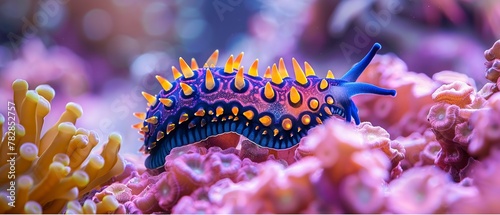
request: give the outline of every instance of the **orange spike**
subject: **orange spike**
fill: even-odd
[[[328,70],[326,77],[328,79],[334,79],[335,78],[331,70]]]
[[[257,58],[252,64],[248,72],[249,75],[255,77],[259,76],[258,75],[258,64],[259,60]]]
[[[283,58],[280,58],[279,63],[279,67],[278,69],[280,70],[278,70],[280,74],[281,77],[284,78],[289,77],[289,75],[286,69],[285,64]]]
[[[233,55],[231,55],[228,59],[225,65],[224,72],[229,74],[233,73]]]
[[[158,75],[155,76],[158,81],[161,85],[162,87],[165,91],[169,91],[172,87],[173,86],[169,81],[162,77]]]
[[[180,82],[180,85],[185,96],[189,96],[194,92],[193,89],[194,88],[192,88],[188,85],[182,82]]]
[[[264,74],[264,78],[271,78],[272,77],[271,72],[271,68],[268,66],[266,69],[266,70]]]
[[[143,127],[143,122],[139,122],[139,123],[132,125],[132,128],[139,130]]]
[[[240,64],[242,60],[242,58],[244,54],[244,52],[241,52],[236,58],[234,61],[233,66],[234,69],[238,69],[240,66]]]
[[[190,78],[194,76],[194,74],[192,70],[188,65],[185,60],[181,57],[180,56],[179,60],[181,71],[184,77],[186,78]]]
[[[167,107],[171,107],[173,103],[174,102],[170,99],[166,98],[159,98],[159,100],[163,105]]]
[[[243,89],[245,87],[244,74],[244,69],[242,65],[238,71],[235,78],[234,85],[235,83],[235,88],[237,88],[239,90]]]
[[[191,62],[191,69],[194,70],[198,69],[199,67],[194,57],[193,59],[192,57]]]
[[[205,88],[210,91],[211,90],[214,88],[215,84],[215,80],[210,69],[207,69],[206,71],[205,84]]]
[[[144,120],[146,116],[146,113],[144,112],[134,112],[133,115],[137,118],[141,120]]]
[[[304,62],[305,68],[306,77],[307,76],[314,76],[316,75],[313,69],[309,63],[308,62]]]
[[[307,84],[308,82],[308,81],[302,69],[299,64],[294,57],[293,59],[292,57],[292,63],[294,68],[295,78],[296,76],[296,81],[303,85]]]
[[[172,70],[173,76],[175,80],[180,79],[178,78],[182,77],[182,75],[175,66],[170,67],[172,68]]]
[[[212,54],[208,59],[206,62],[207,65],[216,65],[218,60],[219,52],[219,50],[215,50]]]
[[[273,64],[272,69],[271,76],[272,74],[272,82],[275,84],[280,84],[284,81],[283,80],[278,71],[277,70],[276,64]]]
[[[147,101],[151,106],[154,106],[156,103],[156,97],[143,91],[142,94]]]
[[[268,99],[270,100],[274,98],[275,95],[274,90],[270,84],[271,83],[267,82],[264,88],[264,96]]]

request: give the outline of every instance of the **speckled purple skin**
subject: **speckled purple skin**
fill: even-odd
[[[395,90],[383,89],[370,84],[354,82],[366,67],[379,49],[380,45],[376,43],[367,55],[340,79],[326,79],[328,87],[321,90],[319,84],[324,79],[313,76],[307,76],[308,83],[303,85],[288,77],[283,79],[282,84],[275,84],[269,79],[244,74],[245,86],[239,91],[234,84],[236,71],[230,74],[226,73],[222,67],[201,68],[193,70],[194,76],[186,79],[182,77],[175,81],[172,88],[167,92],[163,90],[156,96],[157,100],[161,98],[170,98],[174,103],[169,107],[164,106],[161,102],[157,102],[148,110],[146,118],[156,116],[159,122],[155,124],[144,122],[144,126],[148,126],[149,131],[145,133],[145,149],[151,154],[146,161],[146,167],[152,169],[163,166],[165,156],[169,154],[172,148],[201,141],[209,137],[229,132],[237,133],[246,137],[260,146],[276,149],[282,149],[289,148],[295,145],[306,135],[308,130],[332,115],[340,116],[350,122],[352,117],[359,124],[358,110],[350,98],[355,95],[365,93],[396,96]],[[215,80],[215,87],[209,92],[205,86],[205,76],[207,68],[211,71]],[[296,88],[301,98],[299,104],[293,104],[289,98],[292,85]],[[274,93],[273,99],[269,100],[264,95],[264,88],[267,82],[271,82]],[[194,91],[191,95],[185,96],[180,86],[180,82],[189,85]],[[267,126],[258,119],[268,115],[272,122]],[[318,108],[314,109],[309,102],[314,99],[318,100]],[[304,124],[301,120],[304,115],[310,116],[310,122]],[[175,128],[167,134],[166,129],[168,124],[174,124]],[[285,129],[283,124],[285,119],[289,119],[291,126]],[[242,114],[249,110],[253,112],[253,118]],[[203,116],[194,116],[198,110],[204,110]],[[156,134],[160,131],[164,132],[164,137],[158,139]],[[223,113],[217,116],[217,108],[223,108]],[[187,115],[186,121],[180,122],[181,115]],[[333,98],[333,103],[327,104],[327,97]]]

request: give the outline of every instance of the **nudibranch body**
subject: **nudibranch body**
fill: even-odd
[[[149,108],[147,113],[135,113],[136,116],[144,121],[135,125],[144,136],[143,151],[150,154],[145,163],[146,167],[150,169],[161,167],[164,163],[165,156],[169,154],[172,148],[198,142],[212,136],[232,132],[242,135],[260,146],[275,149],[289,148],[299,143],[300,139],[306,135],[308,130],[332,115],[344,118],[349,123],[353,117],[356,124],[360,123],[357,109],[350,97],[364,93],[396,96],[396,90],[385,89],[366,83],[356,83],[355,81],[367,66],[381,47],[377,42],[365,57],[351,68],[341,79],[335,79],[330,71],[325,79],[317,77],[309,64],[305,63],[305,71],[300,66],[296,60],[292,59],[296,80],[289,77],[282,58],[277,66],[268,67],[263,78],[258,76],[258,59],[251,65],[246,74],[240,64],[243,53],[234,58],[230,56],[224,67],[215,67],[218,57],[218,51],[215,51],[202,68],[198,68],[197,63],[193,59],[190,66],[180,57],[180,72],[172,66],[175,82],[170,82],[160,76],[156,76],[163,88],[156,97],[144,92]]]

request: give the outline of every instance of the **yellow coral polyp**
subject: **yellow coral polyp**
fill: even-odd
[[[101,155],[91,155],[91,152],[99,142],[97,132],[75,127],[77,119],[83,116],[83,111],[81,106],[75,103],[68,103],[65,110],[61,115],[58,121],[43,133],[44,120],[51,110],[51,103],[55,96],[55,91],[49,85],[41,85],[30,91],[27,81],[17,80],[12,83],[13,94],[12,98],[16,113],[16,120],[14,141],[10,140],[16,147],[17,156],[14,156],[16,170],[15,179],[7,178],[11,165],[9,161],[12,155],[7,154],[11,151],[8,144],[7,131],[3,128],[6,118],[0,114],[0,176],[0,213],[59,213],[70,202],[79,204],[74,200],[124,171],[124,159],[118,155],[122,140],[121,136],[115,133],[111,134],[108,141],[104,146]],[[114,197],[109,197],[97,204],[87,200],[83,206],[77,207],[67,206],[69,212],[87,213],[106,212],[113,212],[118,206]],[[9,193],[5,192],[13,181],[16,185],[16,196],[15,207],[9,206]]]
[[[102,201],[96,204],[96,213],[101,214],[115,211],[118,208],[119,204],[119,203],[114,196],[108,195],[104,197]]]

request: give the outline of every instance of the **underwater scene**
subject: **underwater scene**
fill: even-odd
[[[59,0],[0,0],[0,214],[170,214],[313,214],[486,213],[500,214],[500,26],[500,0],[342,0],[269,1],[261,0],[192,0],[150,1],[128,0],[89,1]]]

